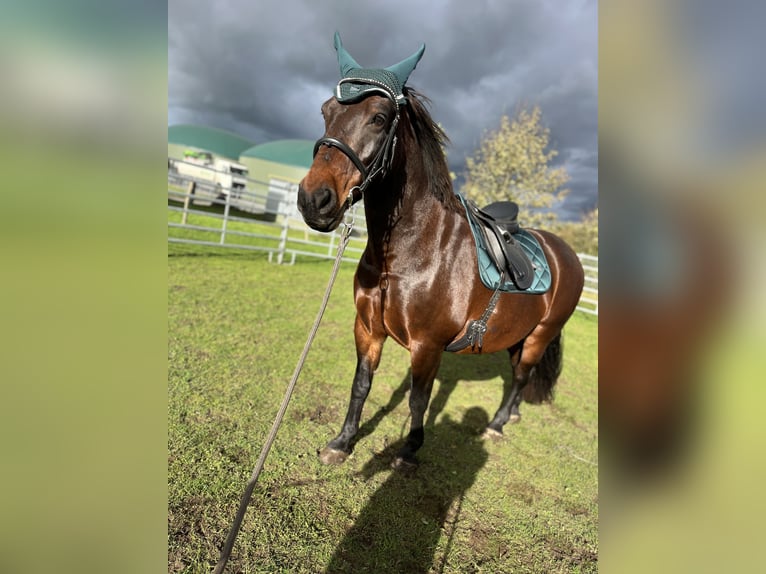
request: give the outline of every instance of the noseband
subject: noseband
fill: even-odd
[[[397,141],[396,132],[400,116],[398,103],[396,102],[396,115],[382,145],[369,166],[365,166],[356,153],[346,144],[340,140],[332,137],[323,137],[316,141],[313,152],[314,158],[321,146],[334,147],[340,150],[354,165],[362,175],[363,179],[362,183],[352,188],[349,193],[347,203],[349,208],[363,198],[364,192],[372,181],[379,175],[384,175],[390,169],[392,162]]]

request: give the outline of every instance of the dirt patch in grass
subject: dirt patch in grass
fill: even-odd
[[[597,567],[598,557],[594,544],[587,541],[580,537],[576,537],[571,541],[560,537],[552,536],[542,542],[550,551],[552,555],[561,565],[566,571],[578,570],[584,572],[595,572]]]
[[[209,517],[212,501],[208,498],[197,496],[191,496],[177,505],[168,508],[168,535],[169,539],[168,554],[168,560],[169,572],[179,572],[184,571],[198,563],[199,559],[200,548],[204,548],[204,553],[208,556],[217,556],[218,550],[214,542],[219,536],[220,525]]]
[[[531,505],[537,500],[538,500],[541,494],[540,490],[531,484],[523,481],[513,480],[508,483],[507,491],[511,496],[527,505]]]
[[[317,406],[294,410],[291,414],[290,417],[293,422],[309,421],[315,423],[326,424],[339,421],[339,410],[337,406],[333,405],[317,405]]]
[[[470,530],[470,534],[468,538],[468,543],[478,556],[488,552],[490,545],[496,534],[496,530],[480,525],[474,525]]]

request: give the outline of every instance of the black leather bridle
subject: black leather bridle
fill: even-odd
[[[340,150],[354,165],[362,173],[363,180],[360,184],[351,188],[347,201],[349,207],[361,200],[364,192],[372,181],[379,175],[384,175],[390,168],[393,161],[394,153],[397,141],[396,131],[400,117],[399,110],[399,104],[394,100],[396,104],[396,115],[382,145],[369,166],[365,166],[358,156],[347,144],[336,138],[325,136],[316,141],[313,152],[314,158],[322,146],[334,147]]]

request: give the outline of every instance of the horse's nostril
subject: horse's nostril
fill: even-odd
[[[317,209],[321,211],[333,205],[334,194],[329,188],[323,187],[314,193],[314,204]]]
[[[297,196],[297,206],[300,212],[305,215],[309,214],[325,216],[331,213],[337,204],[336,196],[334,191],[331,187],[324,185],[313,191],[309,192],[300,184]]]

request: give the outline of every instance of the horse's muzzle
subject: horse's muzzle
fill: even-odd
[[[337,192],[326,186],[322,186],[312,192],[307,191],[302,185],[299,185],[297,200],[297,206],[304,220],[309,227],[318,231],[327,232],[336,229],[342,220],[344,209],[339,208],[337,198]]]

